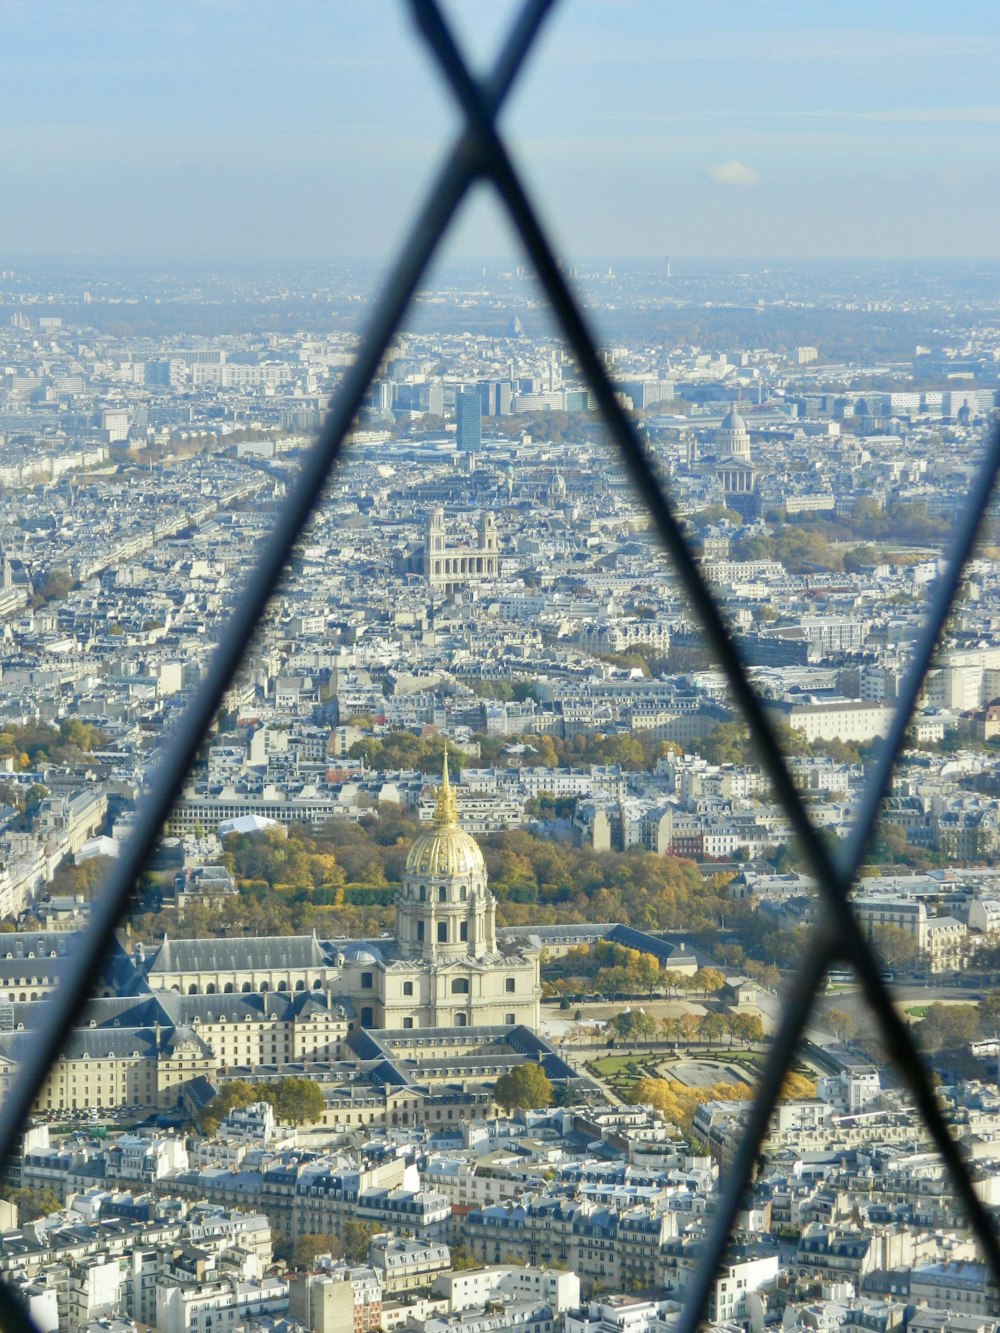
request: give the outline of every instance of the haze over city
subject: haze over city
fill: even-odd
[[[860,3],[671,5],[583,1],[556,7],[520,80],[502,121],[566,256],[995,257],[1000,202],[994,131],[1000,116],[995,77],[1000,42],[990,4],[879,6]],[[103,0],[96,4],[5,5],[0,17],[5,69],[0,105],[4,126],[2,243],[9,254],[175,257],[382,257],[390,253],[458,122],[452,103],[401,5],[192,3],[135,7]],[[490,61],[516,7],[465,3],[448,6],[477,61]],[[447,247],[455,255],[495,256],[510,250],[509,236],[495,209],[475,202]]]
[[[547,18],[499,123],[553,240],[540,279],[482,184],[388,326],[379,299],[410,221],[463,123],[403,2],[95,4],[0,8],[0,1133],[0,1325],[26,1333],[854,1333],[1000,1333],[1000,503],[1000,270],[996,14],[983,3],[960,7],[562,1]],[[444,11],[477,70],[490,67],[518,6],[453,1]],[[459,164],[496,172],[501,154],[484,138]]]

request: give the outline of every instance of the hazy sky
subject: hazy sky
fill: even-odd
[[[503,121],[510,143],[563,250],[571,256],[926,256],[952,258],[1000,255],[1000,12],[994,0],[947,5],[910,0],[715,3],[711,0],[562,0],[527,66]],[[398,239],[458,121],[399,0],[169,0],[4,0],[0,7],[0,259],[29,255],[383,257]],[[500,0],[468,0],[447,6],[476,60],[488,58],[513,10]],[[451,254],[499,254],[510,245],[504,225],[487,196],[474,200],[448,245]]]

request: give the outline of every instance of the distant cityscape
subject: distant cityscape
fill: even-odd
[[[581,376],[551,326],[537,281],[514,263],[443,266],[394,340],[315,514],[147,866],[94,995],[57,1060],[0,1185],[0,1271],[41,1331],[408,1333],[669,1333],[677,1325],[796,961],[821,906],[781,804]],[[203,270],[41,263],[0,270],[0,1092],[6,1092],[92,908],[273,520],[354,356],[380,271],[363,263]],[[732,263],[663,259],[566,266],[589,306],[608,368],[736,638],[816,825],[832,840],[847,838],[1000,405],[1000,266]],[[842,969],[818,998],[706,1315],[710,1329],[1000,1333],[1000,1293],[850,970]],[[1000,514],[995,501],[915,714],[853,905],[937,1078],[939,1095],[987,1205],[1000,1206]]]

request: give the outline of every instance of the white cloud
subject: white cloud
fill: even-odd
[[[759,175],[755,170],[734,159],[712,166],[705,169],[705,175],[711,180],[720,185],[736,187],[751,187],[759,184]]]

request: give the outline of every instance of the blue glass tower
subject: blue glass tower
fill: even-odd
[[[456,392],[457,449],[462,452],[478,453],[481,449],[481,401],[478,389],[474,387],[470,389],[461,389]]]

